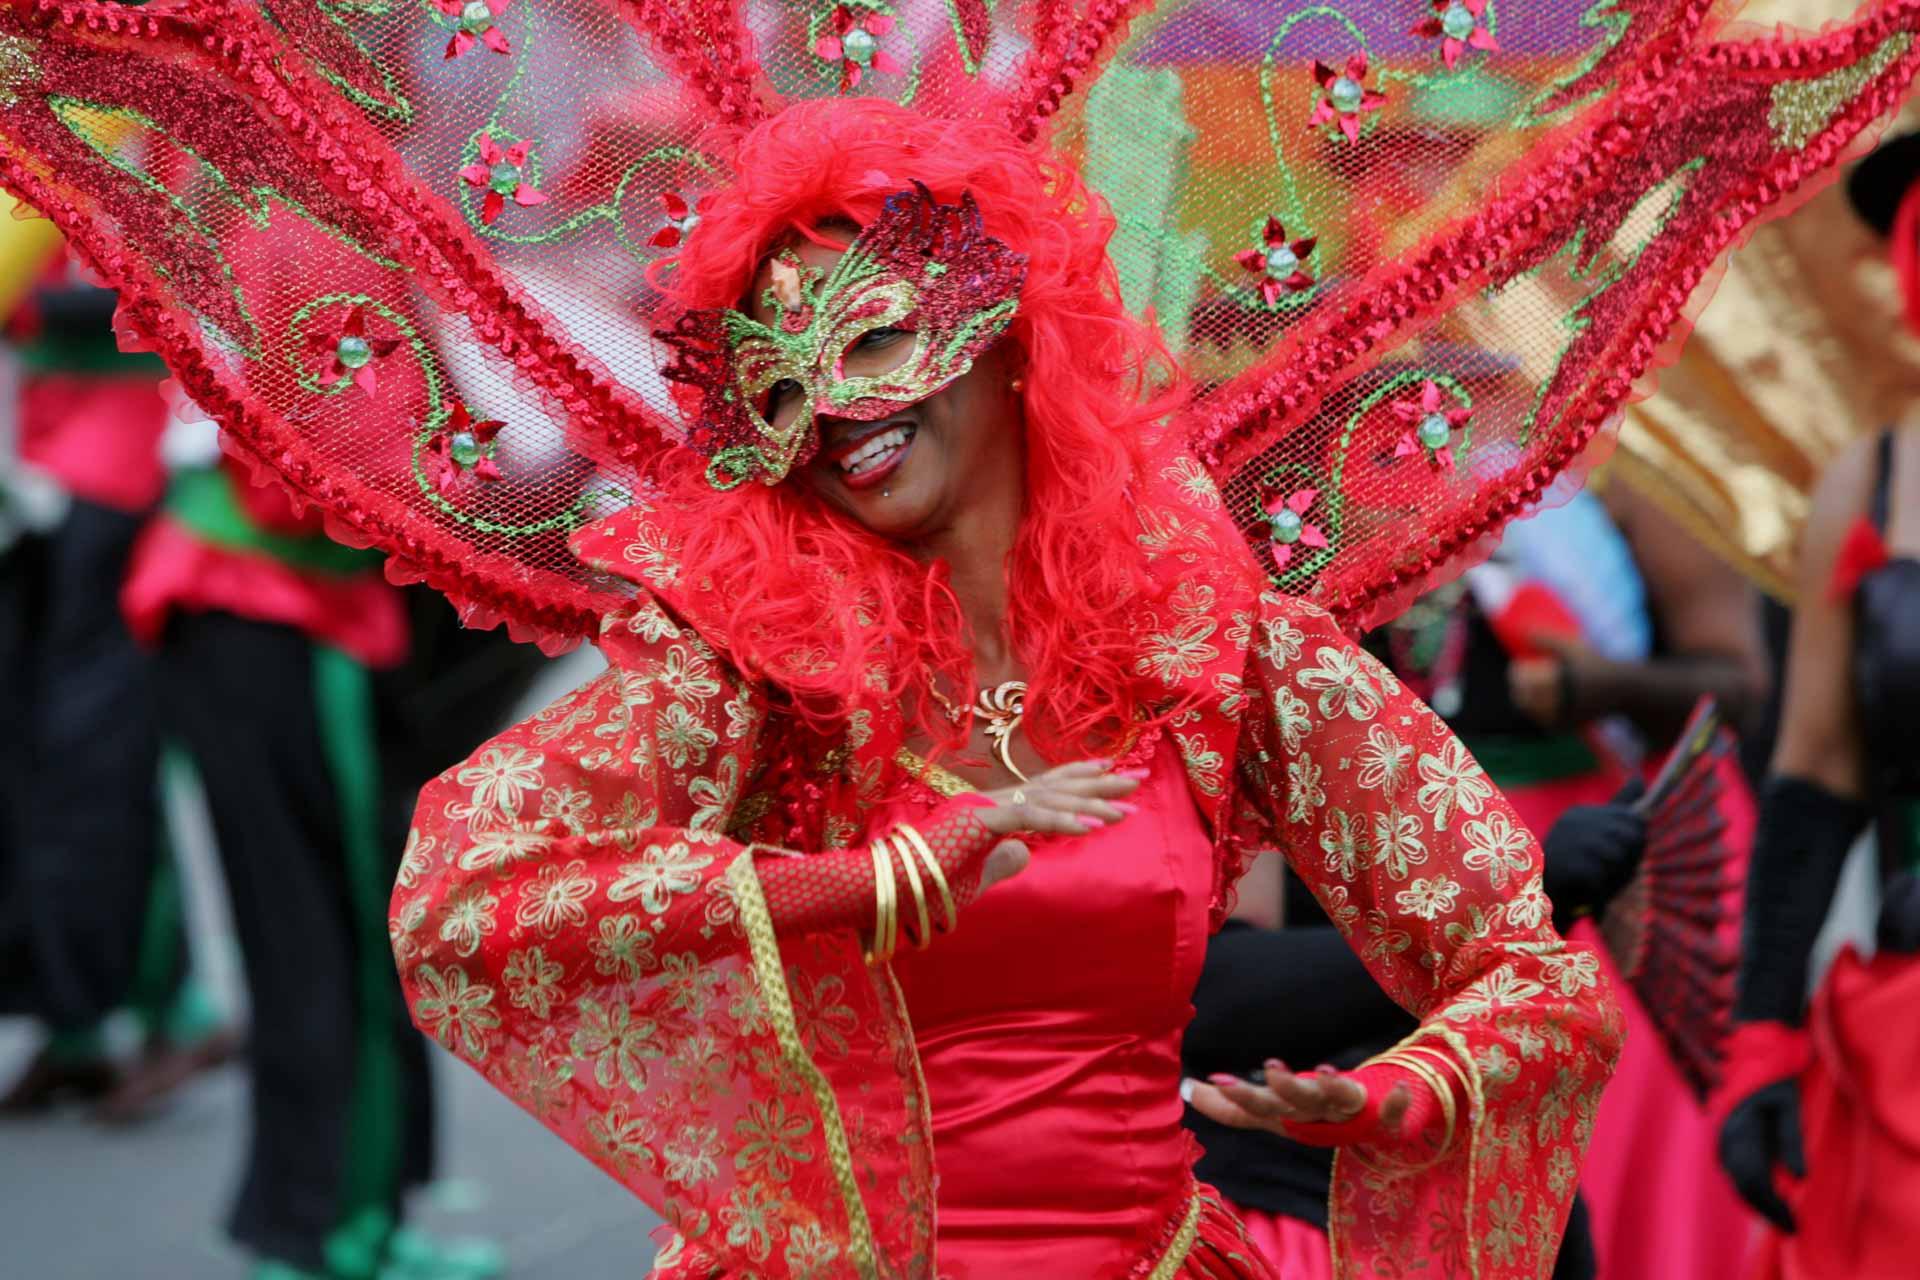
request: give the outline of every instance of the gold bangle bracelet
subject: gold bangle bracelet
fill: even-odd
[[[1388,1048],[1379,1057],[1385,1060],[1417,1061],[1440,1073],[1443,1087],[1437,1085],[1444,1100],[1454,1100],[1453,1088],[1457,1083],[1461,1097],[1472,1097],[1473,1087],[1465,1071],[1452,1055],[1428,1043],[1403,1043]]]
[[[930,944],[932,929],[929,908],[919,872],[916,866],[917,859],[912,850],[903,839],[896,837],[890,843],[899,859],[906,878],[909,890],[914,900],[918,930],[914,945],[915,950],[924,950]],[[876,837],[886,841],[889,837]]]
[[[1390,1064],[1398,1066],[1412,1074],[1433,1089],[1442,1109],[1446,1130],[1439,1147],[1432,1157],[1420,1163],[1394,1163],[1387,1168],[1362,1157],[1357,1149],[1347,1148],[1343,1154],[1363,1167],[1388,1176],[1399,1177],[1430,1169],[1445,1159],[1451,1146],[1457,1120],[1457,1105],[1450,1084],[1430,1062],[1414,1056],[1411,1048],[1396,1047],[1376,1056],[1363,1065]]]
[[[1451,1147],[1456,1128],[1457,1105],[1452,1086],[1432,1063],[1405,1050],[1390,1050],[1376,1057],[1374,1061],[1398,1066],[1413,1074],[1433,1090],[1443,1115],[1445,1131],[1431,1161],[1414,1168],[1426,1168],[1444,1158]]]
[[[883,961],[890,962],[897,951],[900,933],[899,889],[897,875],[893,863],[893,850],[889,844],[880,841],[877,845],[880,852],[884,883],[887,918],[887,927],[884,940]]]
[[[945,875],[927,841],[915,827],[901,822],[896,828],[897,836],[903,843],[903,848],[917,853],[940,896],[945,915],[945,924],[943,932],[952,933],[957,927],[957,911],[956,904]]]
[[[1431,1088],[1442,1111],[1446,1130],[1440,1149],[1445,1150],[1451,1143],[1456,1121],[1456,1103],[1451,1082],[1445,1079],[1433,1063],[1411,1052],[1391,1050],[1380,1056],[1379,1060],[1397,1065],[1415,1074]]]
[[[890,852],[877,838],[869,847],[875,870],[876,914],[872,945],[866,956],[869,965],[887,964],[893,953],[897,908],[897,891]]]

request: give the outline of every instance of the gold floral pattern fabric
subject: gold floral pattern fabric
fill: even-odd
[[[852,935],[785,939],[776,951],[752,863],[769,852],[719,834],[739,806],[741,781],[759,768],[764,708],[702,641],[647,604],[612,623],[633,639],[611,669],[487,745],[425,789],[392,907],[392,939],[418,1025],[663,1214],[681,1235],[661,1257],[660,1276],[698,1275],[720,1259],[736,1274],[798,1277],[924,1275],[931,1249],[929,1148],[901,1138],[923,1128],[919,1100],[900,1084],[913,1073],[904,1024],[887,976],[862,964]]]
[[[1236,816],[1243,842],[1280,849],[1389,995],[1424,1020],[1410,1042],[1427,1046],[1453,1066],[1466,1102],[1452,1144],[1439,1160],[1410,1170],[1377,1151],[1347,1150],[1336,1160],[1331,1229],[1347,1274],[1529,1278],[1550,1274],[1602,1090],[1624,1034],[1591,948],[1564,942],[1553,930],[1537,843],[1452,733],[1387,670],[1345,637],[1323,611],[1295,600],[1268,594],[1259,601],[1245,682],[1248,699],[1275,712],[1247,717],[1238,762],[1243,781]]]
[[[677,582],[670,518],[638,506],[576,540],[583,558],[634,577],[650,594],[606,623],[607,672],[486,746],[425,790],[392,910],[394,947],[418,1024],[663,1214],[677,1233],[655,1266],[659,1276],[932,1277],[934,1152],[909,1015],[888,970],[865,965],[853,931],[775,938],[761,898],[755,860],[856,842],[875,807],[918,785],[895,708],[853,708],[837,741],[811,739],[730,666],[713,605]],[[1173,449],[1139,491],[1139,541],[1162,585],[1136,609],[1137,677],[1154,689],[1216,851],[1215,922],[1254,851],[1282,849],[1388,992],[1424,1020],[1414,1038],[1452,1066],[1466,1098],[1451,1146],[1417,1171],[1363,1149],[1342,1154],[1335,1179],[1333,1229],[1340,1274],[1519,1280],[1547,1275],[1621,1028],[1592,953],[1553,933],[1536,843],[1447,728],[1313,605],[1269,592],[1206,479]]]

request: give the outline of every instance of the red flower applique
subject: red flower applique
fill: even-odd
[[[690,207],[685,199],[677,192],[668,191],[662,194],[661,199],[665,211],[666,225],[653,236],[649,243],[656,248],[675,248],[684,243],[709,207],[713,198],[711,194],[701,197],[696,204]]]
[[[481,482],[495,482],[503,476],[493,457],[496,436],[505,423],[499,420],[475,421],[464,404],[456,403],[446,424],[426,445],[426,465],[429,478],[440,495],[452,495]]]
[[[1377,111],[1387,102],[1384,94],[1365,88],[1364,81],[1368,73],[1368,61],[1364,52],[1356,52],[1348,60],[1343,74],[1317,61],[1313,64],[1313,74],[1322,94],[1310,117],[1308,124],[1314,128],[1335,121],[1350,143],[1357,141],[1362,118],[1365,113]]]
[[[1300,292],[1312,287],[1315,279],[1303,270],[1302,262],[1313,250],[1317,239],[1309,237],[1288,241],[1283,226],[1277,218],[1270,216],[1265,224],[1263,248],[1245,249],[1234,258],[1245,269],[1261,277],[1259,286],[1264,302],[1270,306],[1284,293]]]
[[[1453,434],[1471,418],[1471,409],[1455,404],[1449,409],[1447,395],[1431,379],[1423,381],[1419,397],[1394,402],[1392,408],[1398,419],[1410,425],[1395,447],[1395,457],[1407,456],[1426,450],[1430,463],[1439,469],[1450,471],[1454,469]]]
[[[1481,23],[1488,0],[1431,0],[1433,15],[1413,28],[1411,34],[1425,38],[1443,37],[1442,53],[1445,66],[1450,70],[1455,68],[1465,49],[1470,48],[1491,52],[1500,50],[1495,37]]]
[[[1266,501],[1264,509],[1270,528],[1272,558],[1277,570],[1287,570],[1296,546],[1325,549],[1329,544],[1320,526],[1305,522],[1317,497],[1317,489],[1299,489],[1284,498],[1276,494]]]
[[[815,54],[824,60],[841,64],[841,93],[858,88],[867,69],[895,75],[903,70],[902,66],[880,46],[879,37],[889,34],[895,26],[894,17],[868,10],[856,10],[844,4],[836,7],[832,20],[833,33],[821,36],[814,45]]]
[[[504,149],[496,144],[489,133],[484,132],[478,137],[480,161],[466,166],[459,171],[461,177],[471,185],[485,189],[481,214],[482,223],[489,226],[497,219],[510,196],[517,205],[530,206],[545,203],[548,198],[525,181],[525,168],[531,142],[523,139]]]
[[[510,4],[512,0],[433,0],[435,7],[443,14],[454,19],[454,32],[445,50],[444,59],[452,59],[469,50],[477,41],[497,54],[508,54],[512,50],[503,33],[495,25],[495,20]]]
[[[368,336],[367,308],[363,305],[355,305],[337,330],[331,332],[311,334],[308,338],[308,346],[317,353],[332,358],[327,378],[335,384],[349,379],[366,394],[372,395],[376,387],[374,361],[390,354],[400,345],[400,338]]]

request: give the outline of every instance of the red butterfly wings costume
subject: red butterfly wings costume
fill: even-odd
[[[1818,37],[1728,31],[1701,0],[1284,6],[1252,1],[794,4],[651,0],[392,5],[167,0],[142,6],[10,1],[0,6],[0,182],[57,222],[233,450],[325,516],[333,532],[529,640],[599,643],[612,668],[429,786],[394,896],[393,942],[418,1022],[662,1213],[678,1232],[658,1263],[662,1275],[932,1276],[939,1132],[904,991],[849,930],[775,936],[757,866],[784,850],[840,849],[919,792],[897,707],[856,707],[830,732],[794,715],[776,682],[742,678],[720,601],[678,572],[676,516],[641,479],[648,460],[701,434],[663,378],[661,275],[728,181],[722,126],[747,129],[798,98],[885,94],[922,113],[992,120],[1073,160],[1114,209],[1119,286],[1183,359],[1198,394],[1152,445],[1131,515],[1159,588],[1124,618],[1204,830],[1201,865],[1179,868],[1216,922],[1253,850],[1282,848],[1389,992],[1425,1019],[1416,1038],[1465,1098],[1454,1141],[1424,1168],[1361,1149],[1341,1155],[1332,1228],[1346,1274],[1523,1277],[1546,1274],[1619,1029],[1590,955],[1553,935],[1532,839],[1433,715],[1344,637],[1467,562],[1502,526],[1591,459],[1608,423],[1684,327],[1699,285],[1745,230],[1864,145],[1920,65],[1920,0],[1894,0]],[[1114,1275],[1260,1275],[1224,1211],[1186,1185]]]

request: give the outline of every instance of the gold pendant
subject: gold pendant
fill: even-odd
[[[1010,680],[978,693],[973,711],[986,721],[986,734],[1000,762],[1018,780],[1024,782],[1030,780],[1014,763],[1011,753],[1011,741],[1023,718],[1027,686],[1024,681]]]

